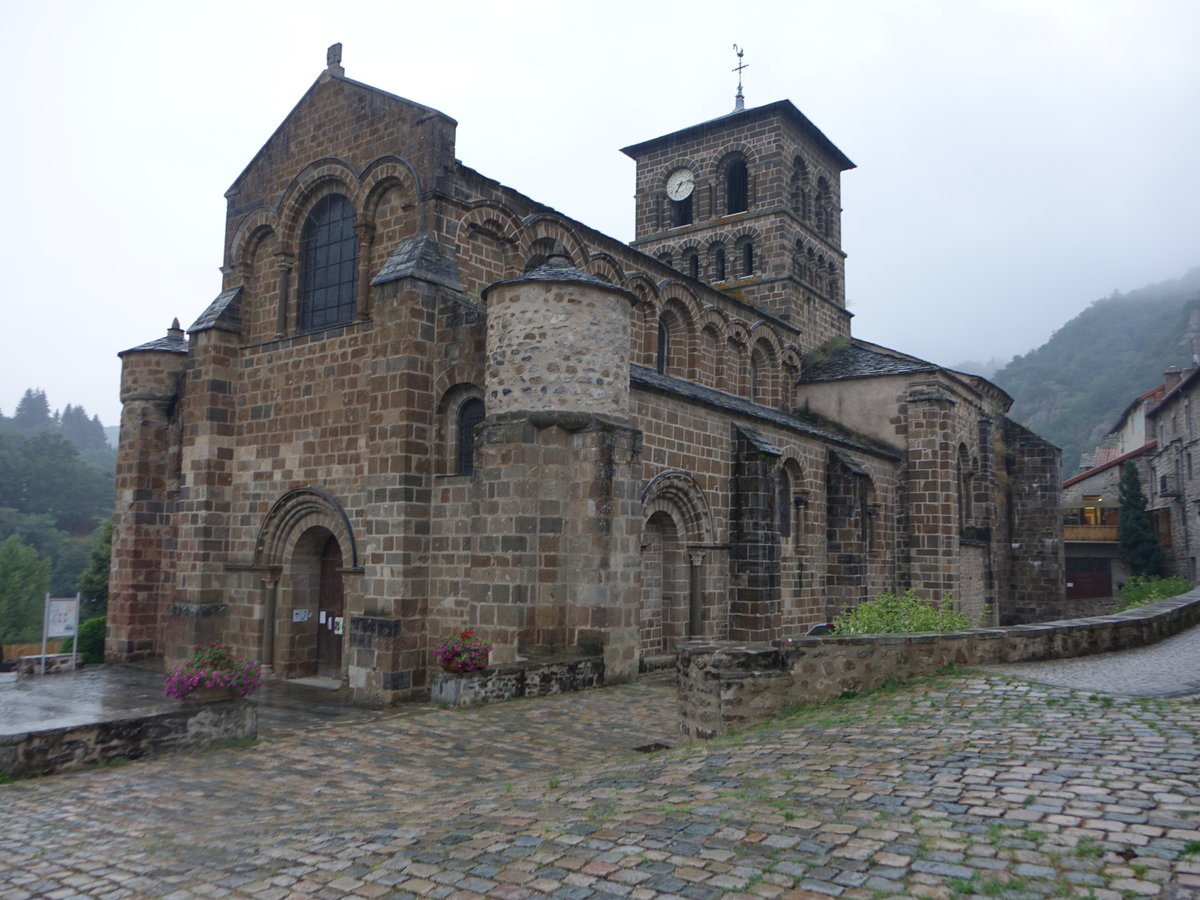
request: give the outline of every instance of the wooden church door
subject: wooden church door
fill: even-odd
[[[343,583],[341,573],[342,557],[336,537],[330,536],[321,555],[317,647],[317,675],[323,677],[341,678],[343,637],[345,628]]]

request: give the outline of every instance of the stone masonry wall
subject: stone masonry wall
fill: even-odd
[[[1000,608],[999,625],[1055,620],[1069,614],[1063,587],[1065,570],[1062,520],[1061,451],[1017,423],[1004,417],[998,430],[1003,447],[1002,476],[1007,488],[1007,528],[1009,554],[996,553],[1006,588],[1000,592],[1007,600]]]
[[[691,642],[681,645],[677,658],[680,731],[693,738],[709,738],[764,722],[792,704],[820,704],[850,691],[861,692],[878,686],[888,679],[927,675],[948,664],[972,666],[1069,657],[1146,646],[1200,623],[1200,589],[1184,595],[1110,616],[942,634],[805,637],[771,643]]]
[[[11,778],[37,777],[102,764],[120,758],[133,760],[164,752],[206,746],[217,741],[256,736],[258,727],[257,706],[251,702],[228,700],[208,703],[184,703],[178,711],[92,724],[12,734],[0,735],[0,771]]]

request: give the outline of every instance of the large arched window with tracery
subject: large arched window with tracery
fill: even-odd
[[[303,331],[313,331],[352,321],[354,317],[358,260],[358,239],[355,230],[356,217],[353,206],[345,196],[331,193],[318,201],[305,221],[301,234],[299,328]]]

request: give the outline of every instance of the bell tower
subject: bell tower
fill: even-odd
[[[845,309],[844,254],[841,249],[840,174],[855,165],[788,100],[750,109],[740,104],[724,116],[622,149],[637,163],[635,248],[659,258],[687,276],[695,278],[802,330],[805,346],[815,346],[833,337],[848,336],[850,315]]]

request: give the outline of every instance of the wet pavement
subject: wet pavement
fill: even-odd
[[[1127,696],[1169,697],[1174,696],[1200,695],[1200,628],[1194,628],[1155,644],[1131,650],[1064,659],[1001,665],[984,669],[1055,685]]]
[[[73,672],[19,678],[14,674],[0,674],[0,736],[54,728],[72,727],[173,711],[180,707],[180,701],[163,696],[163,674],[152,670],[104,666],[89,666]],[[371,718],[375,713],[347,705],[345,691],[329,689],[295,681],[266,681],[253,700],[258,707],[260,735],[266,737],[289,732],[316,722],[338,719],[363,720]],[[412,707],[404,711],[415,712],[420,708]]]
[[[1116,697],[1103,689],[1130,686],[1117,660],[1084,691],[1018,679],[1006,672],[951,675],[806,710],[794,717],[738,737],[644,754],[633,747],[676,743],[674,685],[662,678],[577,694],[458,710],[415,705],[402,710],[293,719],[252,746],[187,754],[0,786],[0,897],[327,898],[361,897],[508,898],[753,898],[884,900],[892,898],[1200,898],[1200,707],[1194,698]]]

